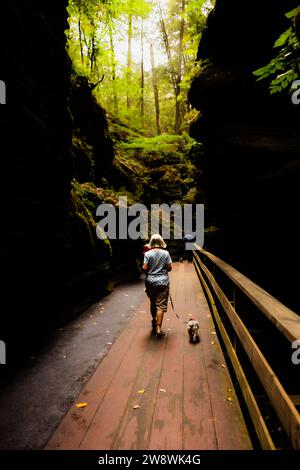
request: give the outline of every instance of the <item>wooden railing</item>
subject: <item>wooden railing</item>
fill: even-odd
[[[243,362],[240,358],[239,350],[236,346],[236,337],[247,356],[286,433],[293,449],[300,449],[300,415],[295,405],[295,400],[288,394],[260,348],[246,326],[235,300],[238,292],[242,293],[274,326],[289,342],[300,340],[300,317],[231,266],[212,254],[195,245],[196,248],[193,253],[195,267],[207,297],[216,324],[225,346],[254,426],[262,448],[272,450],[276,448],[267,425],[261,411],[256,397],[249,383],[249,371],[243,367]],[[222,282],[223,278],[225,283],[230,284],[231,292],[230,298],[222,289]],[[228,324],[234,333],[234,339],[228,332]],[[300,388],[300,364],[299,367],[299,390]]]

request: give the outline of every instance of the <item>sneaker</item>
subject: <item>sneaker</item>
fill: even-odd
[[[160,333],[156,332],[156,334],[157,338],[161,338],[165,336],[165,332],[163,331],[158,332]]]

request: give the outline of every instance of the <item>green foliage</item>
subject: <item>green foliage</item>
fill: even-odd
[[[273,47],[279,49],[278,55],[270,61],[267,65],[256,70],[252,73],[257,77],[257,81],[269,78],[271,78],[270,86],[269,86],[271,94],[279,93],[286,89],[299,77],[300,71],[300,40],[296,32],[295,24],[300,15],[300,5],[299,7],[287,13],[286,12],[286,17],[292,20],[292,26],[282,33],[276,41]]]
[[[178,135],[174,136],[175,135],[162,134],[162,135],[149,138],[141,137],[136,138],[132,142],[128,143],[123,143],[122,141],[119,145],[119,148],[123,148],[135,150],[141,150],[143,153],[148,154],[156,153],[167,154],[175,152],[178,148],[181,149],[185,146],[185,141],[184,137]]]
[[[134,158],[137,162],[141,162],[141,166],[145,166],[152,168],[167,164],[169,165],[182,163],[187,165],[189,162],[189,153],[194,144],[196,142],[185,133],[184,135],[173,135],[163,134],[159,136],[151,137],[138,137],[129,142],[121,142],[117,145],[117,149],[124,155],[125,152],[127,158],[130,156]]]
[[[156,137],[138,137],[126,142],[119,142],[116,146],[116,155],[115,164],[118,172],[122,174],[124,187],[117,190],[121,193],[126,195],[134,202],[143,202],[146,204],[155,202],[159,203],[163,201],[169,203],[195,202],[195,199],[199,197],[199,193],[196,182],[198,177],[196,150],[197,143],[186,134],[181,136],[164,134]]]
[[[156,63],[155,72],[157,77],[160,111],[160,125],[162,133],[174,133],[175,109],[175,98],[172,83],[172,74],[163,43],[159,19],[158,2],[151,0],[69,0],[70,28],[68,32],[68,46],[74,69],[81,75],[86,76],[91,84],[98,84],[94,91],[95,98],[110,114],[138,132],[151,136],[157,133],[153,87],[153,72],[150,65],[144,67],[144,79],[142,87],[141,67],[142,53],[142,41],[144,50],[144,62],[149,57],[150,43],[153,42]],[[179,94],[176,99],[180,104],[182,119],[188,111],[187,93],[194,71],[194,65],[200,38],[205,25],[206,17],[214,2],[210,0],[189,0],[184,2],[184,9],[182,0],[174,0],[170,2],[161,1],[174,69],[179,79]],[[128,51],[127,45],[128,37],[128,19],[131,15],[133,26],[132,32],[133,50],[131,65],[128,69],[126,58]],[[180,30],[183,25],[183,40],[180,46]]]
[[[109,131],[115,143],[117,144],[121,141],[122,141],[126,142],[134,139],[138,137],[140,137],[140,133],[138,131],[128,127],[121,121],[113,117],[110,117],[109,124]]]
[[[101,84],[95,89],[94,93],[101,105],[127,123],[137,127],[141,123],[137,111],[138,104],[141,95],[140,84],[140,72],[138,64],[133,63],[130,71],[124,64],[120,64],[116,57],[116,52],[120,39],[120,34],[126,34],[128,17],[132,15],[135,23],[140,22],[148,16],[152,8],[151,1],[143,0],[70,0],[69,6],[70,20],[70,29],[68,33],[68,42],[69,52],[75,69],[78,73],[87,77],[90,83],[96,84],[103,78]],[[127,110],[126,96],[134,97],[135,102],[133,108]],[[127,77],[130,72],[132,79],[128,82]]]

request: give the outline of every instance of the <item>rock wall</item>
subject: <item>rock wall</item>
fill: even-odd
[[[207,225],[216,225],[220,230],[206,238],[206,248],[218,254],[297,311],[300,306],[297,293],[298,281],[293,272],[298,269],[300,259],[298,218],[300,206],[299,192],[300,176],[300,106],[293,105],[288,94],[270,97],[267,82],[257,83],[251,72],[265,65],[276,54],[272,46],[279,35],[289,27],[289,22],[283,14],[295,7],[300,2],[291,0],[284,2],[277,0],[254,0],[242,2],[234,0],[216,0],[215,10],[209,15],[206,28],[199,46],[198,59],[206,59],[210,62],[201,74],[193,80],[189,95],[191,104],[201,111],[201,117],[192,125],[191,135],[205,144],[204,168],[205,190],[208,204]]]
[[[74,175],[77,181],[82,182],[92,181],[98,186],[102,186],[103,182],[102,178],[110,176],[114,155],[114,150],[112,140],[109,134],[107,121],[104,109],[96,102],[93,96],[91,86],[86,78],[78,75],[73,70],[71,84],[70,109],[73,119],[73,153]]]
[[[71,183],[74,176],[96,180],[101,178],[101,167],[104,174],[113,158],[112,144],[107,134],[107,126],[103,110],[91,101],[91,96],[81,102],[76,93],[76,87],[71,88],[71,66],[66,49],[65,31],[68,27],[67,1],[10,0],[1,5],[0,27],[1,33],[1,60],[0,79],[5,80],[7,89],[7,106],[0,106],[0,127],[2,231],[5,237],[1,252],[2,287],[0,339],[7,341],[8,357],[10,364],[15,356],[20,358],[23,350],[28,350],[53,326],[71,316],[93,298],[105,291],[110,267],[110,247],[95,237],[94,224],[86,210],[81,196]],[[92,146],[92,161],[89,169],[90,175],[85,175],[72,140],[74,128],[83,127],[80,117],[87,120],[81,132],[86,135],[87,145]]]

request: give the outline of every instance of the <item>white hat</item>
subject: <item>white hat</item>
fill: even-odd
[[[149,245],[153,248],[156,247],[162,248],[166,248],[167,245],[166,244],[160,234],[153,234],[151,237]]]

